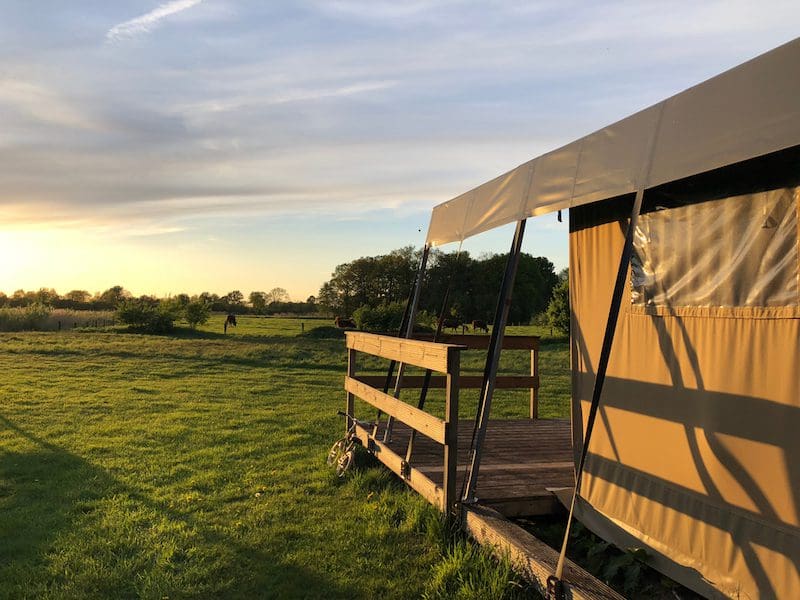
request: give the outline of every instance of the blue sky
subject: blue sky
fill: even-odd
[[[138,294],[287,288],[295,300],[314,294],[338,263],[410,244],[422,245],[431,207],[529,159],[614,121],[796,37],[800,13],[798,2],[420,2],[301,1],[296,3],[219,0],[81,2],[4,0],[0,5],[0,247],[0,289],[104,289],[119,282]],[[559,268],[567,264],[566,226],[548,215],[529,222],[526,251],[551,257]],[[507,228],[464,242],[470,252],[506,251],[511,235]]]

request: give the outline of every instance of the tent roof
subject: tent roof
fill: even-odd
[[[458,241],[496,227],[528,217],[611,198],[636,191],[640,187],[649,188],[800,144],[800,37],[786,44],[576,141],[525,163],[510,171],[434,208],[426,243],[437,245]]]

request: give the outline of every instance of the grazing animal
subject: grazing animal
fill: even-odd
[[[487,334],[489,330],[486,321],[482,320],[473,320],[471,324],[472,326],[473,332],[480,330],[485,331]]]
[[[335,326],[339,328],[349,328],[356,329],[356,324],[352,319],[344,318],[337,316],[334,320]]]
[[[237,327],[237,323],[235,314],[230,313],[232,314],[228,314],[224,323],[224,333],[227,333],[227,330],[229,326],[233,327]]]
[[[444,328],[456,330],[463,325],[461,319],[453,317],[454,318],[447,318],[443,319],[442,324]]]

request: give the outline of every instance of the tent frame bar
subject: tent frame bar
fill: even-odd
[[[426,268],[430,250],[430,246],[427,243],[423,248],[411,301],[408,312],[405,332],[401,332],[401,336],[408,339],[412,338],[415,324],[417,311]],[[401,362],[398,367],[398,371],[393,394],[394,398],[399,398],[402,390],[402,382],[405,369],[405,363]],[[391,441],[394,418],[390,415],[387,420],[387,424],[383,438],[383,442],[387,443]],[[391,377],[391,373],[387,379],[387,387]]]
[[[490,342],[485,364],[484,375],[470,451],[470,459],[462,496],[462,503],[469,504],[477,501],[474,496],[486,434],[504,335],[510,309],[515,278],[519,263],[526,222],[526,218],[518,221],[509,253],[497,303]]]

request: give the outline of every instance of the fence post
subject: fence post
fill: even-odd
[[[538,363],[539,355],[539,340],[535,339],[531,354],[531,363],[530,368],[531,376],[536,377],[536,380],[530,392],[530,419],[538,419],[538,409],[539,375],[539,367]]]
[[[444,493],[442,510],[449,516],[454,513],[456,497],[458,445],[459,396],[460,348],[448,348],[446,382],[445,427],[444,462],[444,468],[443,489]]]
[[[350,419],[355,418],[354,411],[354,402],[355,398],[354,394],[347,392],[346,395],[346,433],[348,432],[351,425]],[[355,377],[356,371],[356,350],[352,349],[348,349],[347,377]]]

